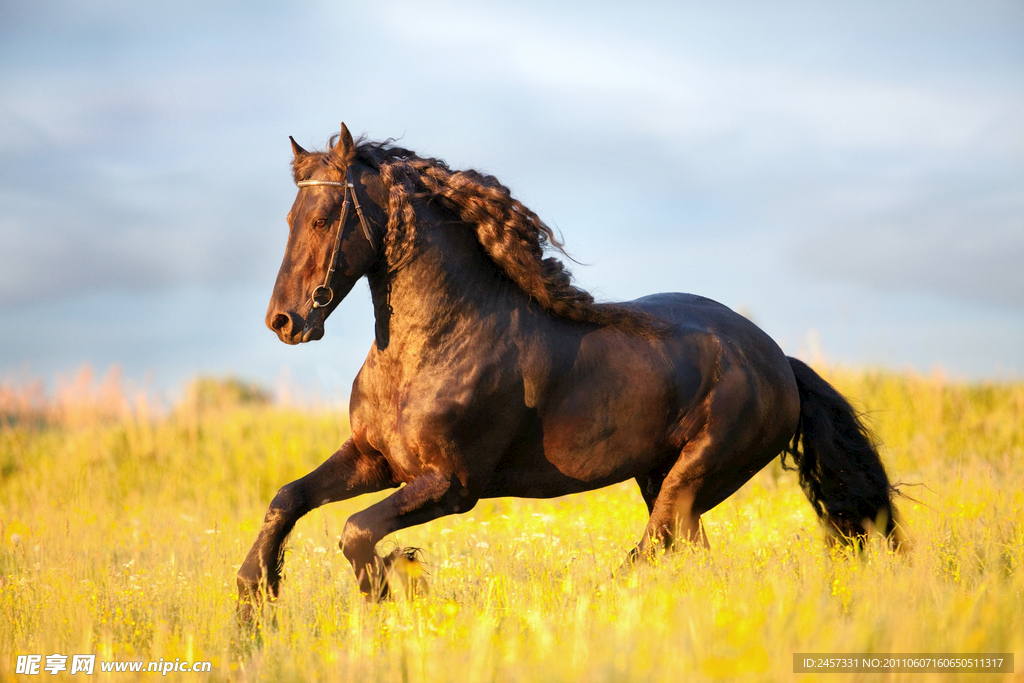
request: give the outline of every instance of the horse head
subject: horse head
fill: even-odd
[[[289,237],[266,316],[266,324],[284,343],[293,344],[321,339],[324,334],[324,322],[359,279],[374,267],[379,258],[380,239],[364,208],[379,219],[383,212],[367,193],[367,181],[379,189],[378,176],[356,161],[356,145],[344,122],[337,140],[327,152],[307,152],[292,139],[294,177],[299,189],[294,203],[288,215]]]

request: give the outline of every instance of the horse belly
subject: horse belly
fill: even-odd
[[[585,396],[559,411],[544,422],[543,448],[544,456],[561,473],[572,478],[587,481],[620,481],[651,471],[670,451],[668,443],[669,420],[666,397],[645,395],[621,398],[612,402],[599,396]]]
[[[632,363],[628,355],[616,365],[605,362],[590,363],[584,372],[578,365],[560,381],[525,425],[502,459],[488,488],[488,496],[553,497],[602,487],[652,471],[672,456],[673,448],[669,442],[674,418],[679,414],[675,383],[649,356]]]
[[[672,456],[671,452],[655,434],[666,430],[651,420],[621,426],[613,419],[586,419],[586,415],[562,416],[557,419],[536,420],[522,432],[505,454],[489,481],[483,497],[504,497],[550,498],[599,488],[632,478],[650,471]]]

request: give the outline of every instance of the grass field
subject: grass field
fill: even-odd
[[[60,676],[15,674],[17,655],[94,654],[98,660],[211,661],[210,674],[168,673],[168,679],[302,681],[656,681],[705,680],[921,680],[918,674],[793,674],[793,653],[1016,653],[1015,674],[927,674],[925,680],[1024,680],[1024,408],[1024,385],[967,385],[914,376],[833,370],[823,374],[867,412],[891,474],[914,499],[899,504],[915,543],[909,556],[895,556],[876,543],[860,555],[829,549],[793,474],[773,463],[705,519],[712,551],[677,554],[625,577],[610,578],[644,528],[646,512],[634,483],[552,501],[501,500],[481,502],[473,511],[396,534],[394,543],[423,548],[430,593],[379,605],[365,604],[336,542],[346,517],[377,499],[370,496],[316,510],[299,522],[291,538],[283,598],[272,607],[276,627],[264,629],[262,645],[241,656],[234,628],[235,575],[274,491],[317,465],[348,436],[345,413],[277,408],[229,385],[208,384],[169,412],[158,414],[110,387],[50,402],[8,389],[0,403],[0,680],[52,680]],[[149,680],[158,674],[100,673],[91,676],[61,674],[72,680]]]

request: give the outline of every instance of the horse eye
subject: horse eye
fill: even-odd
[[[313,226],[317,228],[323,228],[325,227],[327,223],[325,219],[323,218],[318,218],[320,219],[316,219],[313,223]]]

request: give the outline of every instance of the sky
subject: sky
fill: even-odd
[[[292,348],[279,342],[262,322],[287,236],[285,217],[294,197],[288,135],[307,148],[322,148],[342,123],[372,139],[398,138],[404,148],[495,175],[564,237],[578,283],[603,300],[629,299],[659,291],[687,291],[714,298],[752,317],[790,354],[853,367],[881,367],[978,381],[1024,378],[1024,3],[1008,1],[702,3],[502,2],[291,2],[0,0],[0,378],[60,378],[88,363],[100,373],[115,365],[140,386],[170,391],[197,374],[233,375],[343,401],[373,339],[372,312],[364,283],[328,319],[324,340]]]

